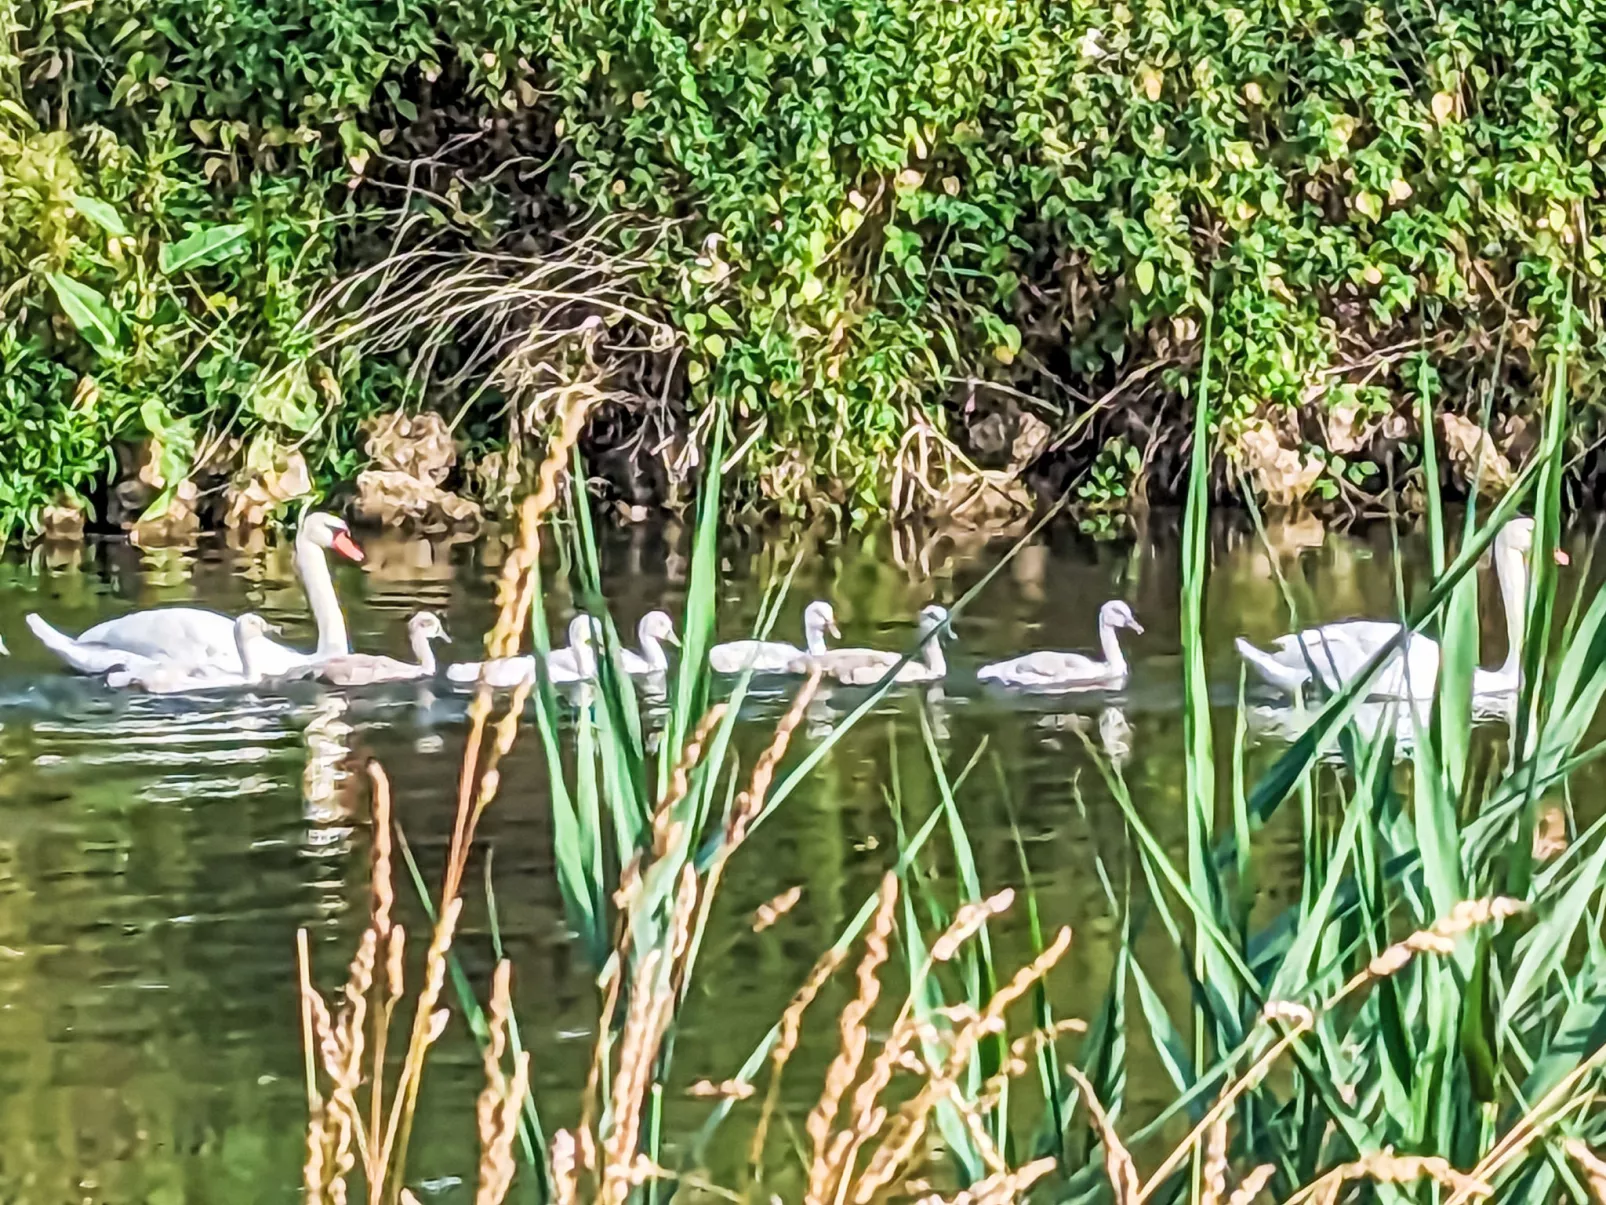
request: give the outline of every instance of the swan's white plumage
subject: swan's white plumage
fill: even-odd
[[[409,642],[415,658],[415,662],[406,662],[389,656],[355,653],[335,656],[323,660],[309,670],[309,675],[334,685],[358,686],[420,679],[433,676],[437,667],[431,640],[451,641],[437,615],[428,611],[419,611],[408,622]]]
[[[272,629],[261,617],[247,612],[234,621],[236,655],[243,669],[236,673],[210,666],[195,667],[163,659],[129,655],[124,664],[107,672],[107,685],[117,689],[135,689],[154,694],[177,694],[255,685],[264,679],[258,658],[274,643],[265,634]]]
[[[822,654],[827,651],[825,635],[839,636],[832,607],[828,602],[818,600],[809,604],[804,613],[805,648],[799,648],[784,642],[751,639],[728,642],[716,645],[709,651],[709,665],[716,673],[737,674],[750,670],[757,674],[792,672],[791,667],[801,656]]]
[[[1075,690],[1118,686],[1126,680],[1127,665],[1116,634],[1119,628],[1128,628],[1140,634],[1144,631],[1125,601],[1113,600],[1102,606],[1099,613],[1099,634],[1103,660],[1080,653],[1048,650],[1034,652],[984,666],[978,671],[978,679],[1007,687],[1030,690]]]
[[[34,613],[26,617],[29,627],[46,647],[77,672],[100,675],[122,664],[129,656],[143,657],[177,669],[242,674],[233,617],[200,608],[177,606],[139,611],[97,624],[75,638],[65,635]],[[297,535],[295,561],[320,631],[318,652],[309,655],[266,638],[256,642],[261,674],[277,677],[327,656],[350,652],[347,633],[323,552],[329,548],[355,561],[363,558],[344,521],[320,511],[307,515]]]
[[[1401,624],[1389,621],[1351,620],[1316,627],[1277,638],[1267,650],[1240,638],[1235,642],[1240,656],[1264,683],[1285,693],[1295,693],[1314,677],[1328,692],[1336,692],[1355,679],[1380,650],[1404,631]],[[1515,693],[1519,683],[1523,620],[1534,528],[1532,519],[1520,518],[1509,521],[1493,541],[1493,555],[1506,620],[1508,649],[1504,663],[1496,669],[1475,668],[1472,685],[1474,697]],[[1419,633],[1409,633],[1379,669],[1367,691],[1368,698],[1430,700],[1436,692],[1441,653],[1436,641]]]
[[[942,679],[946,674],[946,663],[940,642],[941,631],[948,618],[946,609],[935,604],[922,609],[919,622],[921,644],[918,656],[899,666],[904,654],[874,649],[829,649],[817,654],[800,656],[788,665],[789,673],[807,673],[814,669],[846,685],[874,685],[897,667],[892,680],[899,682],[929,682]]]

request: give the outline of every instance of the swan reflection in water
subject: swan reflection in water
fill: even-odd
[[[1097,718],[1081,713],[1051,713],[1043,715],[1037,721],[1037,727],[1059,732],[1068,731],[1077,732],[1091,747],[1094,743],[1091,733],[1096,732],[1096,745],[1117,771],[1122,770],[1131,754],[1132,727],[1122,707],[1112,704],[1101,709]]]
[[[1365,742],[1370,743],[1392,732],[1396,759],[1407,757],[1415,747],[1417,732],[1426,730],[1431,722],[1432,700],[1425,698],[1412,701],[1397,699],[1358,702],[1350,717],[1350,724]],[[1247,706],[1245,713],[1246,729],[1253,738],[1281,744],[1292,744],[1308,730],[1322,713],[1318,707],[1255,705]],[[1474,696],[1471,721],[1477,725],[1501,725],[1510,730],[1516,715],[1516,695]],[[1317,754],[1318,759],[1333,764],[1344,760],[1339,740],[1342,729],[1336,729],[1327,736]]]
[[[318,700],[301,735],[307,754],[302,776],[302,793],[305,819],[309,825],[308,848],[320,851],[342,846],[352,830],[349,822],[355,814],[356,784],[349,765],[353,727],[345,718],[350,708],[350,699],[342,693],[328,692]]]

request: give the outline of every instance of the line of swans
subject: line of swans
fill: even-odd
[[[439,669],[432,642],[451,640],[437,615],[423,610],[408,621],[413,661],[353,652],[327,561],[329,551],[360,564],[364,557],[343,519],[313,511],[303,522],[295,540],[294,563],[317,625],[317,648],[308,654],[270,639],[271,626],[254,613],[235,618],[202,608],[175,606],[143,610],[101,623],[72,638],[33,613],[26,620],[39,641],[78,673],[102,676],[110,686],[163,694],[252,686],[273,679],[317,678],[344,687],[433,677]],[[752,639],[717,644],[707,654],[716,673],[801,674],[816,671],[844,685],[872,686],[890,674],[898,682],[937,682],[948,673],[941,641],[952,634],[947,610],[930,604],[919,615],[917,652],[912,656],[882,649],[829,647],[826,637],[840,637],[831,605],[823,600],[810,603],[803,613],[803,645]],[[1352,619],[1278,637],[1267,650],[1239,638],[1238,653],[1260,682],[1282,694],[1296,694],[1311,683],[1336,692],[1354,678],[1379,649],[1402,634],[1397,622]],[[1111,600],[1099,609],[1098,656],[1072,651],[1037,651],[980,667],[979,681],[1011,690],[1054,691],[1120,688],[1129,673],[1118,632],[1144,630],[1125,601]],[[1506,661],[1496,669],[1477,669],[1472,688],[1477,698],[1515,693],[1534,528],[1532,519],[1512,519],[1497,535],[1492,548],[1509,639]],[[1408,633],[1368,689],[1368,698],[1419,701],[1433,698],[1441,653],[1432,638]],[[549,653],[546,675],[559,686],[595,678],[603,630],[596,619],[581,614],[568,625],[568,644]],[[670,665],[664,644],[679,645],[670,615],[656,609],[643,617],[636,632],[641,650],[619,649],[618,667],[634,679],[659,680]],[[528,655],[446,665],[449,681],[507,687],[534,679],[535,657]]]

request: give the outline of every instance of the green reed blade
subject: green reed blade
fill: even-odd
[[[1560,496],[1563,482],[1566,427],[1568,408],[1568,370],[1573,331],[1572,284],[1568,279],[1555,355],[1551,367],[1551,384],[1542,443],[1535,461],[1540,467],[1522,662],[1522,685],[1512,750],[1529,760],[1528,787],[1519,823],[1519,836],[1508,845],[1506,892],[1521,899],[1526,893],[1532,870],[1531,834],[1537,818],[1538,793],[1534,788],[1538,772],[1538,759],[1532,756],[1537,750],[1549,710],[1544,686],[1546,654],[1551,640],[1557,578],[1554,557],[1560,526]]]
[[[719,402],[698,487],[688,585],[682,619],[680,669],[674,683],[673,701],[664,733],[665,748],[679,751],[709,705],[711,684],[706,659],[714,641],[718,595],[719,532],[721,479],[719,468],[724,458],[727,417],[724,401]],[[669,760],[661,758],[658,783],[660,794],[668,784]]]

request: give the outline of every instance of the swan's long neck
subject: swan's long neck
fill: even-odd
[[[1508,641],[1506,659],[1498,671],[1501,675],[1514,678],[1519,674],[1521,650],[1525,632],[1525,616],[1528,588],[1528,569],[1524,555],[1518,549],[1503,545],[1496,550],[1496,573],[1504,610]]]
[[[811,614],[805,620],[805,642],[808,653],[812,656],[818,656],[828,651],[825,636],[825,623],[817,616]]]
[[[236,630],[236,643],[242,669],[242,677],[246,684],[258,684],[263,676],[254,654],[255,641],[259,638],[254,634],[249,634]]]
[[[665,672],[668,667],[668,658],[662,644],[647,625],[643,624],[638,630],[638,641],[642,658],[654,673]]]
[[[941,646],[940,633],[934,626],[923,634],[925,638],[922,648],[922,661],[933,676],[940,677],[946,676],[946,666],[945,655]]]
[[[411,633],[410,640],[415,660],[427,676],[432,676],[436,673],[437,664],[430,637],[426,632],[419,630]]]
[[[318,635],[317,655],[321,658],[351,653],[346,625],[335,591],[324,551],[303,532],[296,539],[295,563],[315,619]]]
[[[1118,640],[1116,624],[1105,617],[1100,616],[1099,637],[1101,649],[1105,660],[1111,671],[1116,674],[1124,673],[1127,667],[1125,659]]]

